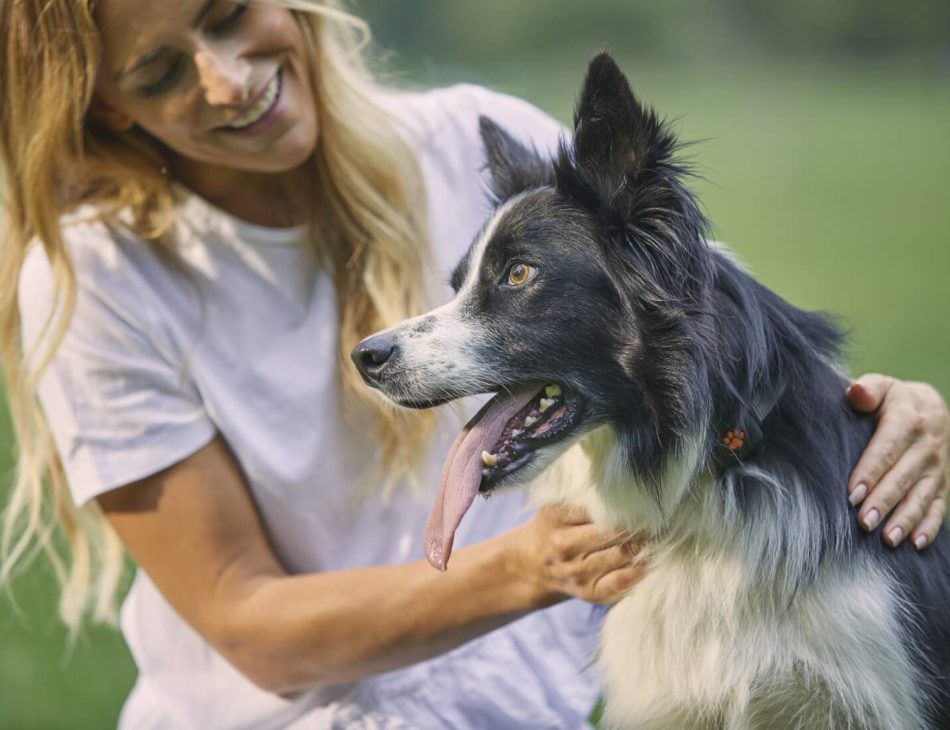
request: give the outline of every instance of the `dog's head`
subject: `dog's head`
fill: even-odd
[[[683,434],[689,415],[682,399],[690,347],[683,325],[710,277],[704,241],[705,220],[682,183],[683,169],[675,160],[676,140],[655,114],[636,101],[623,74],[607,54],[592,60],[578,104],[572,141],[563,141],[557,160],[544,159],[485,117],[480,121],[497,208],[451,276],[457,297],[446,305],[362,341],[352,355],[366,382],[401,406],[419,408],[478,393],[498,393],[466,427],[445,464],[439,498],[427,528],[427,553],[432,563],[444,568],[457,524],[477,493],[529,480],[585,432],[610,423],[643,469],[655,468]]]

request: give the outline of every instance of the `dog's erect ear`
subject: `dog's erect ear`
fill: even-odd
[[[619,197],[642,172],[656,171],[658,166],[670,162],[675,150],[676,140],[651,109],[644,108],[634,96],[626,78],[609,54],[601,53],[591,61],[574,116],[573,165],[575,173],[598,198],[600,204],[623,204]]]
[[[650,272],[655,284],[666,293],[682,291],[685,281],[697,281],[706,275],[700,271],[708,257],[700,256],[708,225],[692,194],[682,182],[690,172],[677,157],[677,140],[667,125],[635,98],[624,75],[610,56],[603,52],[590,63],[575,114],[572,145],[562,145],[556,166],[556,178],[559,191],[587,208],[606,224],[611,239],[635,245],[622,247],[642,262],[641,271]]]
[[[488,167],[491,177],[491,190],[498,203],[528,189],[554,184],[554,175],[553,160],[544,158],[532,147],[527,147],[516,140],[490,118],[483,115],[479,117],[481,135],[485,149]]]

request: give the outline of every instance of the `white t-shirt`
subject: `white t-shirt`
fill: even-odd
[[[343,418],[337,366],[337,313],[331,281],[317,266],[301,229],[271,229],[245,223],[191,195],[179,206],[176,237],[188,277],[166,263],[148,244],[98,223],[72,222],[64,232],[79,277],[78,302],[69,331],[38,390],[77,504],[187,458],[220,432],[239,460],[268,534],[283,564],[292,572],[325,571],[421,559],[423,526],[443,456],[463,423],[459,412],[443,406],[430,448],[422,455],[422,491],[400,486],[388,501],[364,483],[376,450],[367,430]],[[120,624],[140,672],[122,715],[122,728],[255,728],[404,727],[421,728],[582,728],[600,689],[591,663],[601,610],[575,600],[533,614],[432,660],[346,685],[319,688],[290,700],[257,689],[180,619],[141,570],[123,606]],[[384,102],[404,122],[427,188],[432,259],[427,274],[433,306],[451,298],[448,276],[489,213],[477,116],[487,114],[523,140],[552,151],[561,129],[553,120],[521,101],[467,85],[434,92],[395,95]],[[505,530],[526,519],[520,493],[479,500],[462,523],[456,543],[469,544]],[[34,341],[50,304],[51,278],[42,248],[35,246],[21,275],[20,306],[26,344]]]

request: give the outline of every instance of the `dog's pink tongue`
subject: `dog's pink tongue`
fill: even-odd
[[[499,394],[483,407],[465,427],[453,444],[441,470],[439,489],[426,522],[424,536],[424,547],[427,560],[432,566],[444,571],[451,553],[455,533],[462,519],[478,492],[483,465],[481,455],[482,451],[490,450],[499,440],[506,424],[536,395],[538,388],[526,387],[512,393]]]

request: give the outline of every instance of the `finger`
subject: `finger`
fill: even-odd
[[[648,569],[646,565],[634,565],[611,571],[599,577],[593,585],[590,598],[591,602],[606,604],[614,603],[622,598],[630,589],[644,578]]]
[[[574,576],[578,583],[590,583],[595,582],[602,576],[615,570],[626,568],[638,562],[624,542],[595,552],[570,566]]]
[[[617,532],[607,533],[601,532],[597,535],[593,536],[588,550],[582,554],[585,559],[599,552],[616,548],[620,549],[628,559],[634,554],[633,543],[630,533],[625,531],[619,531]]]
[[[933,454],[922,448],[912,448],[901,456],[898,461],[881,479],[864,501],[858,513],[858,520],[866,530],[874,530],[881,522],[921,479],[931,474],[934,463]],[[935,490],[934,482],[929,482],[916,499],[926,498],[927,486]],[[926,507],[936,494],[933,490],[926,504],[921,504],[919,517],[922,517]]]
[[[895,547],[918,529],[921,523],[929,512],[932,504],[938,495],[938,486],[939,480],[935,474],[920,479],[900,501],[882,530],[883,539],[890,547]]]
[[[885,416],[880,421],[876,429],[853,471],[849,480],[848,488],[849,500],[855,505],[861,502],[870,492],[874,490],[881,479],[898,461],[917,438],[916,431],[908,426],[906,419]]]
[[[911,540],[917,550],[921,550],[930,545],[941,528],[944,518],[946,507],[946,494],[942,494],[932,502],[928,511],[924,518],[918,526],[911,534]]]
[[[552,536],[552,561],[567,562],[577,559],[583,559],[594,553],[620,545],[630,539],[630,534],[623,531],[605,531],[590,523],[564,527]]]
[[[849,385],[845,392],[846,397],[850,405],[856,410],[867,413],[873,412],[881,406],[888,392],[896,381],[894,378],[874,373],[863,375]]]
[[[591,519],[587,510],[583,507],[562,503],[552,505],[543,506],[540,511],[546,512],[556,521],[566,525],[580,525],[590,523]]]
[[[622,554],[624,553],[616,546],[590,554],[586,557],[573,560],[556,562],[548,566],[549,575],[557,581],[568,587],[581,592],[588,590],[598,577],[608,572],[631,565],[631,558]]]
[[[546,540],[546,553],[544,562],[549,565],[557,563],[568,563],[574,560],[581,560],[588,555],[611,545],[621,543],[630,536],[623,533],[604,532],[589,522],[581,525],[558,525],[555,529],[550,531]]]

